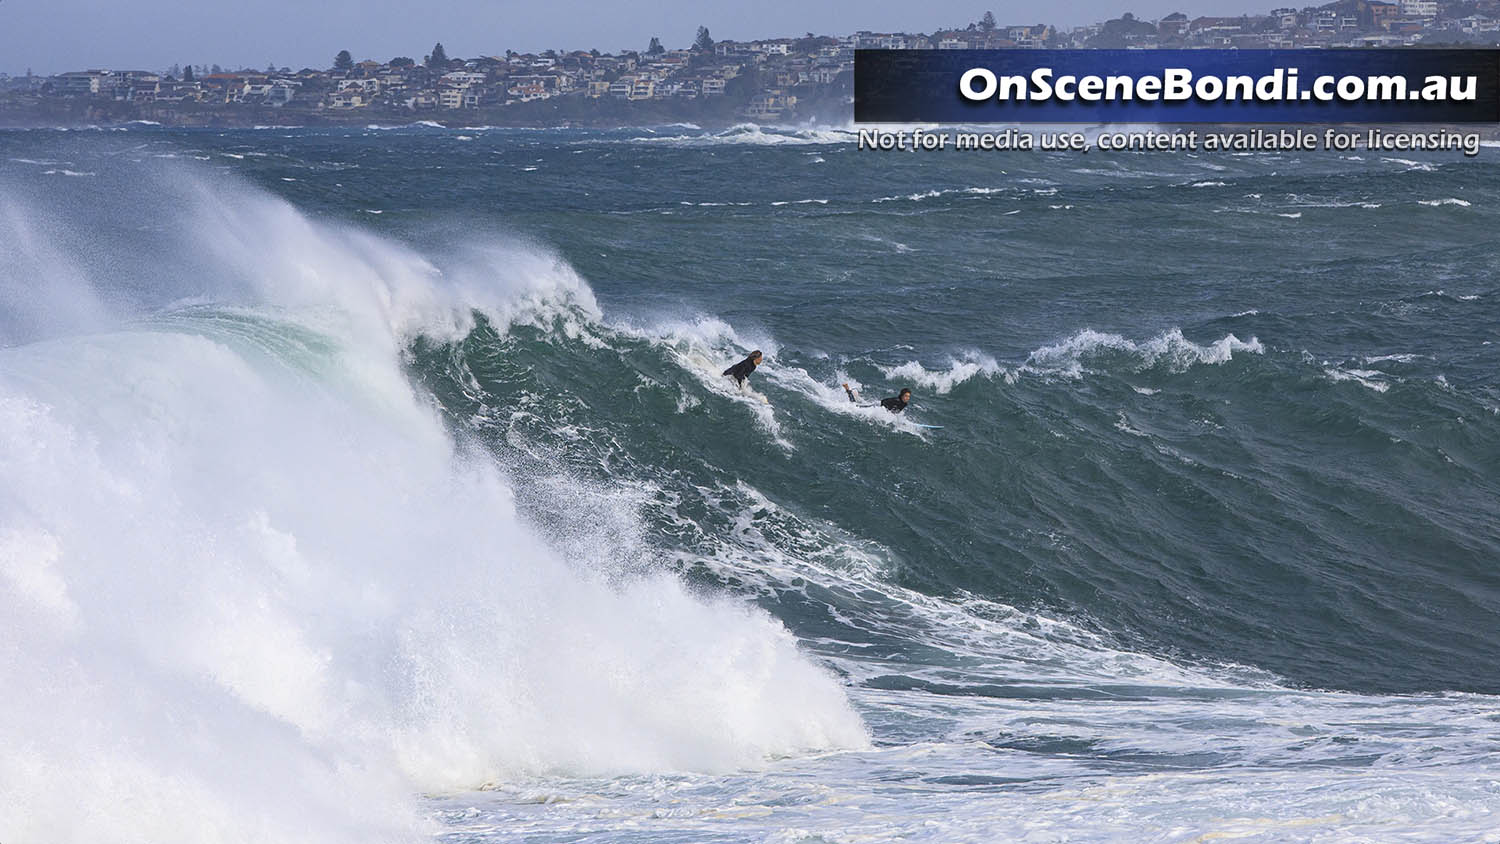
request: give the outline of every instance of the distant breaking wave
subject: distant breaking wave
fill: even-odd
[[[1086,329],[1059,343],[1037,349],[1028,358],[1026,367],[1039,372],[1061,374],[1074,377],[1083,374],[1090,363],[1101,363],[1113,356],[1121,356],[1135,367],[1143,369],[1162,366],[1179,371],[1196,364],[1220,364],[1231,360],[1236,353],[1262,354],[1265,347],[1254,337],[1242,341],[1232,333],[1204,346],[1185,339],[1180,329],[1174,328],[1147,341],[1137,342],[1118,334],[1104,333]]]
[[[655,135],[630,138],[630,143],[659,143],[686,147],[724,145],[788,146],[843,144],[854,143],[857,139],[857,132],[851,129],[764,126],[752,123],[744,123],[719,131]]]

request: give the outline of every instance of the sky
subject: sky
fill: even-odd
[[[1253,0],[1089,0],[1079,2],[970,0],[743,0],[733,3],[674,0],[629,3],[570,0],[367,0],[256,0],[233,3],[211,0],[0,0],[0,72],[48,74],[90,68],[162,70],[176,64],[221,65],[227,68],[279,66],[327,68],[339,50],[348,49],[356,60],[410,56],[419,61],[440,40],[450,58],[557,49],[643,50],[655,35],[669,48],[689,46],[699,25],[708,26],[714,39],[746,40],[813,33],[835,35],[861,30],[924,32],[967,25],[991,8],[1000,24],[1043,23],[1069,27],[1130,13],[1149,20],[1180,9],[1191,16],[1264,12]]]

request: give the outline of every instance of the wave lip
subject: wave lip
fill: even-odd
[[[1042,347],[1030,353],[1025,366],[1035,372],[1077,377],[1083,374],[1086,364],[1113,355],[1124,357],[1138,370],[1164,366],[1173,371],[1181,371],[1197,364],[1217,365],[1231,360],[1236,353],[1263,354],[1264,347],[1255,336],[1243,341],[1233,334],[1228,334],[1216,341],[1201,345],[1186,339],[1179,328],[1173,328],[1147,341],[1137,342],[1120,335],[1085,329],[1056,344]]]
[[[878,367],[888,379],[912,383],[938,394],[947,394],[957,386],[977,377],[989,377],[1005,372],[1002,366],[991,357],[975,351],[971,351],[951,360],[947,369],[939,370],[929,370],[916,361],[911,361],[892,367]]]

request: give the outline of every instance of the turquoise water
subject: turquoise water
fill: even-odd
[[[13,736],[36,735],[10,771],[71,784],[60,809],[28,790],[4,841],[132,799],[136,784],[176,778],[161,803],[196,820],[142,823],[143,840],[210,828],[238,841],[277,838],[266,809],[311,841],[374,835],[465,841],[1191,840],[1213,833],[1259,840],[1489,840],[1500,795],[1494,744],[1500,544],[1497,222],[1500,180],[1489,148],[1479,156],[876,153],[856,150],[851,132],[673,127],[608,132],[403,129],[183,132],[140,127],[118,132],[0,133],[0,231],[13,246],[0,264],[0,375],[9,432],[0,460],[11,643],[47,642],[0,663],[0,676],[56,675],[52,686],[0,709]],[[184,741],[145,713],[162,707],[190,725],[188,745],[232,751],[266,731],[261,782],[217,771],[213,753],[138,748]],[[55,694],[124,739],[114,743],[40,729]],[[748,400],[716,374],[754,347],[767,353]],[[870,398],[915,391],[904,418],[852,406],[839,385],[847,380]]]

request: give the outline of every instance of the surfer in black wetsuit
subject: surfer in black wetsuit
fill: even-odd
[[[754,350],[746,358],[723,371],[722,375],[733,377],[739,386],[743,388],[749,375],[755,370],[762,360],[762,354],[761,350]]]
[[[905,410],[911,399],[912,393],[909,388],[903,388],[897,396],[884,398],[878,404],[892,413],[901,413]],[[843,387],[851,402],[858,403],[857,394],[850,388],[848,384],[844,382]]]

